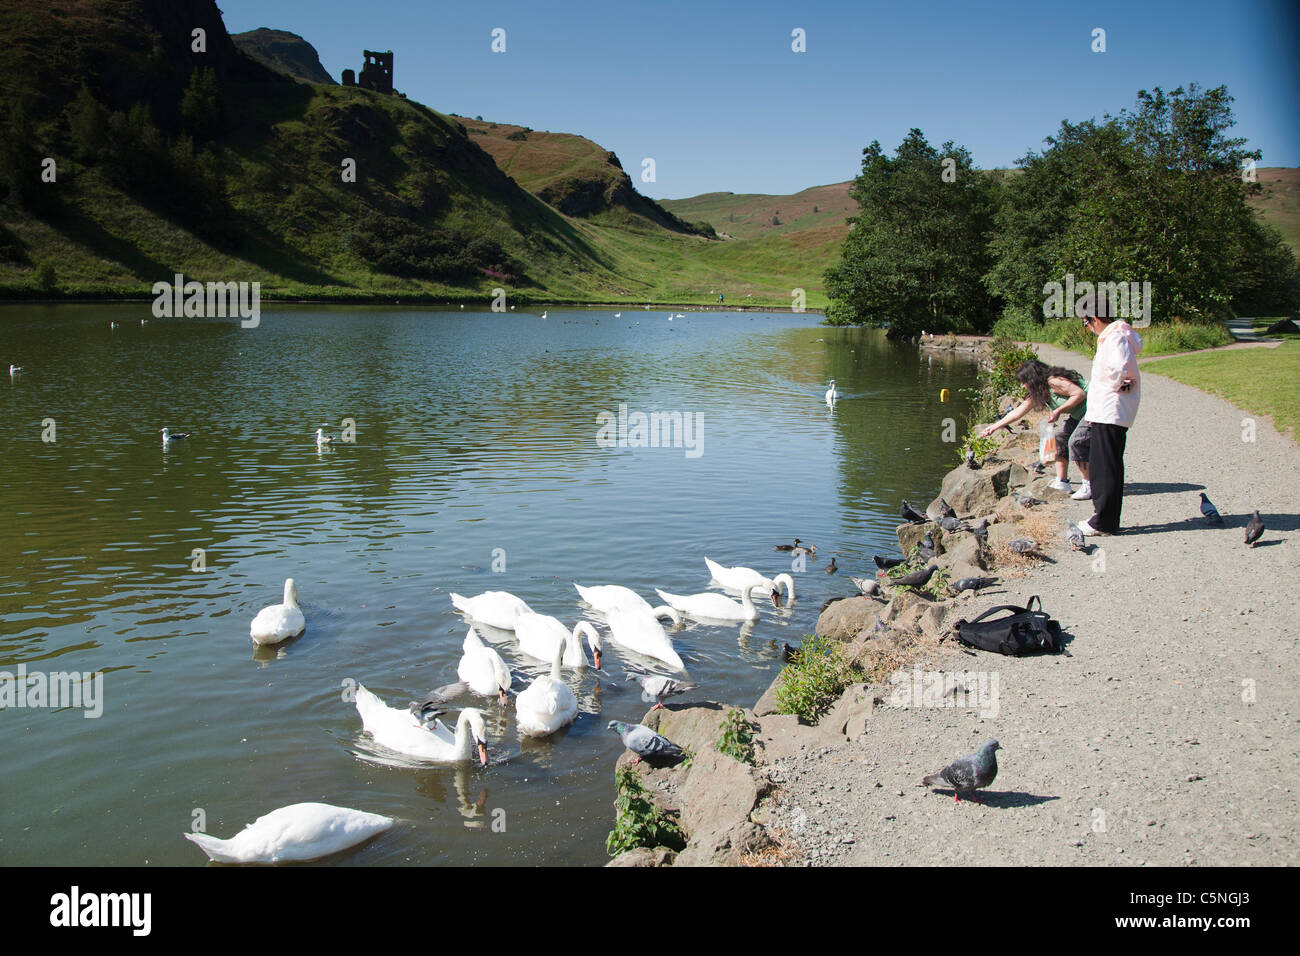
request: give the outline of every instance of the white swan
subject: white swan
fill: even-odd
[[[356,706],[365,730],[378,742],[391,750],[426,760],[447,763],[471,762],[475,745],[482,765],[487,766],[486,732],[482,714],[472,707],[461,711],[454,736],[438,719],[427,726],[409,711],[391,708],[360,684],[356,692]]]
[[[316,440],[318,447],[332,443],[335,439],[331,436],[325,435],[322,428],[318,428],[316,431]]]
[[[635,610],[644,611],[656,617],[673,617],[673,610],[666,606],[652,607],[647,601],[634,591],[623,586],[615,585],[584,587],[575,583],[575,588],[584,602],[599,612],[606,615],[615,610]]]
[[[291,577],[285,581],[283,603],[263,608],[254,618],[250,627],[250,635],[254,642],[260,645],[273,645],[303,633],[305,629],[305,618],[297,602],[297,594],[294,582]]]
[[[721,621],[753,621],[759,619],[759,612],[753,603],[748,589],[741,591],[742,603],[738,603],[724,595],[710,592],[686,596],[675,595],[656,589],[656,593],[670,606],[690,617]]]
[[[659,660],[678,670],[685,670],[685,666],[664,629],[654,615],[640,610],[615,609],[608,614],[611,638],[617,643],[645,656]],[[680,615],[673,609],[674,623],[680,623]]]
[[[773,579],[765,577],[754,569],[739,566],[730,568],[723,567],[705,556],[706,565],[712,576],[713,580],[730,590],[741,591],[761,588],[767,591],[775,590],[775,583]]]
[[[520,693],[516,700],[516,717],[520,732],[528,736],[541,737],[554,733],[575,720],[578,712],[578,701],[571,688],[562,681],[561,667],[566,645],[576,639],[566,634],[560,644],[555,648],[550,674],[537,677],[530,686]]]
[[[835,380],[831,380],[829,388],[825,394],[825,399],[828,405],[833,405],[835,401],[839,398],[839,394],[836,388]]]
[[[554,617],[528,612],[517,616],[515,632],[521,651],[528,656],[544,661],[550,660],[558,644],[566,647],[563,663],[565,667],[586,668],[587,660],[581,645],[580,634],[586,633],[596,669],[600,669],[603,649],[599,633],[589,621],[578,621],[570,633],[561,621]],[[565,644],[566,637],[571,639]]]
[[[531,610],[523,600],[507,592],[501,591],[488,591],[471,598],[466,598],[455,593],[450,594],[451,601],[455,607],[473,619],[501,630],[512,631],[518,615]]]
[[[299,803],[277,809],[260,817],[231,839],[221,839],[201,833],[184,833],[185,837],[200,847],[212,861],[227,863],[268,863],[312,860],[347,849],[389,829],[394,821],[391,817],[320,803]]]
[[[498,695],[503,707],[507,700],[507,692],[512,682],[511,673],[498,653],[483,643],[476,631],[471,626],[463,642],[463,655],[458,664],[457,676],[477,695],[487,697]]]

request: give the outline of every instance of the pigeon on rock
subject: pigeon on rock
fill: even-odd
[[[895,578],[891,583],[894,587],[905,586],[920,589],[926,585],[937,569],[937,565],[929,565],[925,569]]]
[[[863,595],[872,596],[880,593],[880,585],[878,581],[874,579],[854,577],[849,578],[858,588]]]
[[[684,753],[680,747],[644,725],[638,724],[631,725],[618,721],[609,721],[608,728],[618,731],[625,746],[638,756],[632,762],[637,763],[644,759],[656,759],[667,760],[683,757]]]
[[[932,535],[927,534],[926,538],[918,545],[918,553],[922,560],[928,561],[935,557],[935,549]]]
[[[1201,502],[1200,507],[1201,512],[1209,524],[1214,525],[1223,525],[1223,520],[1220,514],[1216,508],[1209,500],[1203,491],[1200,495]]]
[[[900,514],[903,519],[910,523],[924,523],[929,520],[926,516],[916,511],[905,498],[900,508]]]
[[[974,794],[977,789],[986,787],[993,782],[997,774],[996,751],[1001,748],[997,740],[991,739],[985,742],[978,752],[955,760],[938,772],[923,778],[921,785],[929,787],[951,787],[954,791],[954,802],[959,802],[960,793]]]
[[[969,529],[963,522],[954,517],[943,516],[937,519],[938,523],[945,531],[952,532],[960,531]]]
[[[1263,534],[1265,527],[1258,510],[1256,510],[1251,521],[1246,525],[1245,543],[1251,547],[1255,547],[1255,543]]]
[[[647,703],[655,702],[654,710],[663,708],[663,701],[669,697],[679,695],[691,690],[697,689],[698,685],[674,679],[670,677],[642,672],[628,672],[625,679],[638,681],[642,687],[641,700]]]
[[[957,514],[955,510],[942,496],[938,500],[938,506],[940,513],[943,517],[956,518]]]
[[[883,558],[877,555],[873,555],[873,560],[878,569],[882,571],[886,571],[903,563],[903,559],[889,558]]]
[[[966,590],[977,591],[983,588],[991,586],[1001,581],[996,577],[966,577],[951,583],[951,587],[954,593],[960,593]]]
[[[1026,507],[1031,507],[1044,504],[1045,502],[1039,499],[1014,491],[1013,496],[1017,502]]]

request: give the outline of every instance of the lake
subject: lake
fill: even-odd
[[[0,385],[0,672],[102,672],[102,715],[92,719],[75,707],[8,707],[0,715],[7,755],[0,812],[0,864],[203,865],[207,857],[181,836],[195,825],[224,838],[278,806],[315,800],[396,817],[393,830],[324,864],[601,864],[613,816],[613,766],[623,747],[608,720],[638,721],[648,708],[623,673],[636,658],[606,638],[604,670],[564,671],[581,700],[578,721],[551,740],[520,739],[510,705],[470,701],[488,716],[490,767],[419,766],[388,753],[365,734],[347,689],[359,682],[396,707],[454,680],[467,625],[447,596],[506,589],[571,627],[584,611],[571,584],[626,584],[657,604],[654,587],[686,595],[710,589],[704,557],[773,575],[792,566],[773,546],[797,537],[818,544],[786,609],[764,602],[756,625],[723,627],[690,623],[672,636],[700,696],[750,707],[780,669],[779,647],[809,634],[825,599],[853,592],[848,574],[874,573],[871,553],[896,554],[899,499],[926,507],[958,453],[941,435],[946,417],[963,429],[975,364],[888,342],[880,331],[820,327],[818,315],[698,311],[576,309],[499,313],[393,307],[311,306],[265,308],[257,329],[232,320],[155,319],[145,304],[0,307],[0,367],[24,367]],[[700,426],[689,447],[608,447],[599,429],[625,413],[669,412]],[[254,650],[248,624],[260,608],[280,602],[285,577],[295,578],[308,628],[280,648]],[[550,667],[520,656],[506,634],[487,635],[516,672],[515,691]],[[316,428],[339,437],[350,418],[356,439],[317,452]],[[163,450],[161,427],[195,434]],[[822,397],[832,377],[842,396],[832,411]],[[823,573],[832,553],[842,571]]]

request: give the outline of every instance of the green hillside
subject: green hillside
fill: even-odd
[[[301,37],[288,31],[260,28],[255,30],[232,35],[231,39],[239,49],[264,65],[287,75],[300,82],[330,85],[337,83],[323,67],[315,48]]]

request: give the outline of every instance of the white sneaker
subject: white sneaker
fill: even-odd
[[[1052,481],[1048,486],[1050,489],[1067,492],[1071,492],[1071,485],[1068,480],[1059,478]]]
[[[1078,523],[1078,527],[1085,536],[1109,535],[1109,533],[1095,529],[1090,524],[1087,519]]]
[[[1082,482],[1078,491],[1073,493],[1070,497],[1075,500],[1082,500],[1091,499],[1092,496],[1090,482],[1086,480]]]

